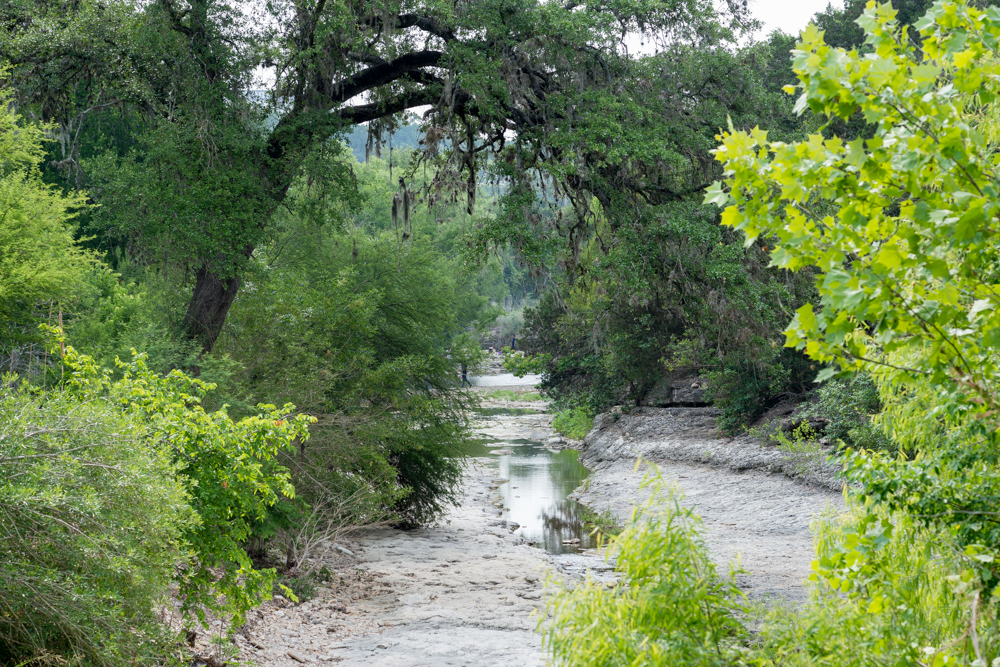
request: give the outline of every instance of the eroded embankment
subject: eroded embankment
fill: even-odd
[[[651,491],[639,488],[650,467],[658,469],[665,481],[674,483],[683,494],[683,504],[695,510],[705,523],[705,540],[715,561],[726,571],[729,564],[738,560],[747,573],[737,580],[752,599],[780,597],[793,602],[803,601],[807,595],[803,583],[809,574],[814,552],[809,526],[813,518],[828,508],[842,508],[836,466],[818,457],[793,457],[748,437],[721,438],[714,425],[717,412],[711,408],[643,408],[627,415],[604,414],[595,420],[595,427],[581,445],[581,459],[592,471],[587,484],[573,496],[598,511],[610,511],[622,520],[628,519],[635,504],[645,502]],[[640,458],[646,463],[636,470],[636,460]]]

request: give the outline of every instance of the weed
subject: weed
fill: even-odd
[[[581,440],[585,438],[590,431],[593,424],[593,416],[584,407],[578,407],[559,412],[555,415],[552,425],[555,430],[565,436],[575,440]]]
[[[580,513],[580,517],[584,524],[601,535],[608,536],[614,536],[620,534],[622,529],[616,516],[608,508],[601,512],[597,512],[591,508],[584,506]]]
[[[292,575],[286,574],[278,578],[274,584],[274,593],[278,595],[282,595],[297,603],[304,602],[315,597],[317,592],[317,578],[314,573],[302,575]]]

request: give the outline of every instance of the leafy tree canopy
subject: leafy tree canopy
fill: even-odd
[[[592,194],[609,203],[612,189],[628,188],[656,201],[670,201],[703,182],[678,176],[674,157],[662,151],[660,127],[648,121],[666,111],[697,125],[690,99],[698,90],[660,84],[698,60],[725,57],[715,46],[745,20],[742,8],[735,4],[718,19],[712,3],[701,0],[676,0],[548,3],[535,0],[495,0],[454,4],[441,2],[341,3],[289,0],[268,3],[256,17],[217,0],[161,0],[148,4],[86,0],[66,6],[25,0],[0,9],[0,55],[12,61],[21,103],[42,117],[59,122],[65,154],[59,162],[68,172],[80,168],[76,129],[108,107],[127,117],[139,113],[148,128],[140,133],[147,146],[165,146],[172,158],[149,166],[133,154],[119,169],[101,169],[94,190],[99,201],[104,188],[132,214],[103,221],[133,247],[159,250],[179,244],[188,251],[187,270],[196,283],[185,321],[188,332],[210,350],[238,290],[241,275],[255,249],[272,235],[271,215],[305,167],[308,156],[346,127],[368,121],[375,136],[394,126],[400,112],[425,106],[425,159],[431,160],[440,175],[424,194],[431,201],[459,189],[470,198],[487,156],[504,156],[507,176],[521,182],[532,167],[543,168],[573,202],[585,203]],[[267,106],[250,92],[252,73],[259,64],[272,69],[276,81]],[[657,59],[630,54],[623,37],[640,34],[663,50]],[[160,184],[174,195],[161,202],[143,201],[145,186]],[[209,204],[197,195],[203,182],[219,190]],[[641,165],[662,165],[652,181]],[[735,105],[741,97],[738,90],[729,93]],[[705,81],[721,94],[725,87]]]

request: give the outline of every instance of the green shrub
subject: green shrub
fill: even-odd
[[[821,385],[817,391],[818,400],[804,409],[801,415],[821,417],[829,419],[824,435],[834,440],[839,440],[852,447],[889,452],[895,451],[892,442],[885,434],[883,429],[871,420],[882,410],[882,405],[877,387],[868,373],[860,373],[847,379],[831,379]]]
[[[288,597],[292,602],[299,603],[305,602],[312,599],[316,596],[318,588],[316,573],[308,573],[306,574],[291,575],[286,574],[275,579],[273,587],[273,594]]]
[[[621,580],[612,587],[589,580],[555,594],[547,604],[552,620],[542,623],[545,645],[558,667],[671,667],[679,665],[719,666],[732,664],[747,634],[737,617],[744,610],[743,599],[732,575],[719,576],[698,533],[700,521],[693,513],[681,507],[678,496],[670,491],[664,499],[660,490],[661,480],[653,479],[654,495],[609,545],[609,553],[617,557],[615,569]]]
[[[994,665],[1000,650],[995,600],[980,599],[981,592],[975,584],[975,553],[954,553],[943,534],[922,528],[904,513],[894,515],[853,495],[844,514],[829,512],[813,524],[818,556],[813,564],[811,601],[801,609],[775,609],[759,636],[759,664],[787,667],[886,665],[896,667],[915,665]],[[979,652],[987,660],[973,663]],[[974,630],[975,648],[970,640],[970,627]]]
[[[595,531],[600,535],[609,536],[619,535],[622,529],[616,516],[608,509],[598,513],[589,507],[583,506],[580,512],[579,517],[585,526]]]
[[[261,278],[241,293],[230,312],[229,323],[215,350],[230,355],[241,365],[235,376],[251,395],[293,402],[306,412],[321,416],[309,443],[282,457],[314,523],[310,526],[292,525],[297,519],[267,517],[260,523],[254,550],[261,551],[260,541],[269,539],[294,552],[293,561],[305,557],[324,529],[336,532],[360,525],[390,521],[411,525],[432,521],[455,499],[468,432],[466,409],[476,404],[477,393],[459,391],[455,360],[446,358],[445,348],[452,343],[471,366],[482,353],[477,340],[456,323],[456,305],[466,288],[456,285],[456,275],[429,243],[419,240],[401,257],[394,234],[367,235],[359,233],[346,239],[335,231],[321,235],[300,220],[288,220],[296,241],[265,269],[260,265]]]
[[[762,368],[754,364],[729,360],[721,368],[704,373],[709,383],[708,398],[722,411],[717,421],[719,428],[726,433],[736,433],[744,430],[766,410],[769,400],[780,393],[788,383],[790,373],[776,358],[775,363]]]
[[[527,355],[521,351],[511,351],[510,347],[505,347],[502,362],[503,367],[517,377],[524,377],[529,374],[541,374],[545,372],[546,366],[551,360],[551,355],[545,354]]]
[[[95,255],[79,246],[74,238],[73,220],[78,212],[86,207],[87,196],[80,191],[67,195],[54,186],[44,182],[39,167],[45,158],[44,141],[48,126],[27,122],[13,110],[21,106],[14,103],[13,92],[7,83],[8,67],[0,62],[0,76],[6,80],[0,91],[0,351],[26,341],[39,341],[37,323],[46,320],[46,313],[58,312],[61,304],[74,299],[89,269],[96,261]]]
[[[169,439],[159,438],[148,420],[95,395],[85,399],[66,390],[43,391],[20,384],[0,399],[0,664],[46,663],[76,665],[162,664],[169,639],[153,614],[179,564],[190,563],[191,553],[184,537],[198,529],[199,518],[188,503],[187,486],[182,482]]]
[[[580,407],[560,411],[556,414],[553,419],[552,425],[555,430],[565,436],[575,440],[581,440],[585,438],[592,428],[594,416],[589,413],[586,408]]]
[[[99,369],[93,360],[68,345],[63,353],[59,387],[49,390],[24,387],[22,391],[54,396],[83,406],[98,404],[117,409],[143,428],[136,440],[166,457],[171,470],[164,475],[182,488],[191,521],[176,526],[183,549],[170,555],[173,581],[177,583],[183,613],[204,621],[206,608],[230,615],[234,627],[241,624],[245,612],[270,595],[273,571],[255,569],[243,547],[256,523],[280,498],[294,496],[288,470],[277,462],[277,453],[290,448],[293,440],[303,443],[309,438],[306,426],[312,419],[305,416],[288,417],[295,407],[258,406],[259,413],[234,422],[223,410],[208,413],[198,403],[214,386],[175,371],[161,377],[148,369],[140,355],[127,364],[119,361],[118,373]],[[113,461],[105,465],[123,476],[114,483],[122,483],[128,476]],[[92,429],[102,429],[100,420],[94,419]],[[75,575],[70,572],[60,575],[73,582]],[[79,537],[89,540],[86,530]],[[49,492],[42,484],[40,493]]]

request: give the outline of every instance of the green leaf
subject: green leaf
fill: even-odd
[[[707,188],[703,204],[714,204],[722,207],[729,203],[731,198],[728,192],[724,191],[721,181],[717,181]]]

